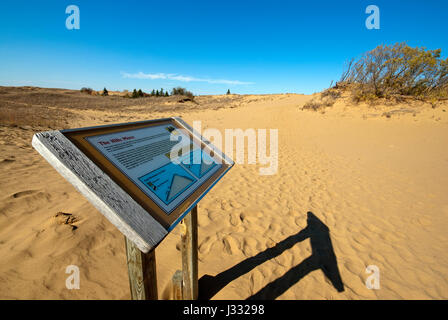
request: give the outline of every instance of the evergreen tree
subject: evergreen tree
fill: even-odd
[[[160,92],[160,96],[164,96],[163,88],[161,88]]]
[[[134,89],[132,94],[132,98],[138,98],[138,94],[136,89]]]
[[[144,95],[141,89],[139,89],[138,92],[138,97],[143,97]]]
[[[108,91],[105,87],[102,94],[104,96],[108,96]]]
[[[165,94],[166,97],[170,96],[169,95],[168,91],[166,91]]]
[[[159,96],[159,90],[156,90],[156,96]]]
[[[230,89],[227,90],[227,95],[228,95],[232,94],[230,93]]]
[[[155,96],[155,91],[154,88],[151,92],[151,96]]]

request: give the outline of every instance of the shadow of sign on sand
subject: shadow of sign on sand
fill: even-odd
[[[268,284],[248,299],[251,300],[268,299],[272,300],[277,298],[312,271],[320,269],[329,280],[338,292],[344,291],[344,286],[339,271],[329,232],[329,228],[318,218],[311,212],[307,212],[307,227],[298,233],[287,238],[277,244],[277,245],[243,261],[215,276],[205,275],[199,279],[199,299],[208,300],[214,296],[227,285],[234,280],[247,273],[263,263],[280,255],[286,250],[291,248],[297,243],[309,238],[312,250],[312,254],[296,266],[287,271],[284,275]]]

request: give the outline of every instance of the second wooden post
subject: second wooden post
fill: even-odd
[[[186,215],[183,221],[184,226],[181,238],[182,258],[183,294],[183,300],[196,300],[198,297],[198,235],[197,220],[198,210],[196,205],[190,213]]]
[[[131,293],[131,298],[134,300],[158,300],[157,283],[156,260],[155,253],[155,249],[147,253],[141,252],[135,244],[127,238],[125,237],[128,270]]]

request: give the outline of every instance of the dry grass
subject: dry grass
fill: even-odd
[[[306,103],[303,105],[302,110],[307,110],[320,111],[324,112],[325,108],[333,106],[334,104],[341,96],[342,95],[340,90],[333,88],[331,88],[324,91],[319,95]]]
[[[119,94],[104,96],[82,92],[78,90],[54,89],[31,87],[0,87],[0,125],[17,126],[36,126],[48,128],[66,128],[69,124],[67,119],[73,120],[80,116],[78,110],[93,110],[125,113],[131,116],[151,112],[172,112],[174,116],[180,111],[203,109],[216,109],[235,106],[241,103],[243,96],[234,95],[230,96],[198,96],[192,101],[186,96],[152,97],[144,97],[131,99]]]
[[[60,128],[67,128],[68,122],[67,120],[73,115],[65,111],[60,111],[46,107],[34,108],[30,108],[27,106],[16,106],[8,108],[9,107],[4,108],[2,104],[0,110],[0,125],[15,126],[35,126],[53,129]]]

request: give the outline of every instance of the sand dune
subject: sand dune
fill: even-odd
[[[321,112],[300,110],[313,96],[288,94],[282,95],[219,97],[201,97],[199,105],[172,106],[164,113],[163,108],[149,109],[142,105],[130,105],[123,109],[66,108],[72,116],[65,119],[69,128],[181,115],[188,123],[201,119],[204,128],[267,128],[279,128],[279,169],[276,175],[260,176],[258,170],[262,165],[237,164],[199,204],[199,274],[204,296],[213,299],[275,298],[280,299],[448,299],[448,201],[446,194],[448,185],[448,104],[434,108],[425,105],[379,106],[349,106],[342,100]],[[30,146],[32,134],[44,127],[24,126],[0,126],[0,299],[130,299],[123,236],[39,155]],[[181,265],[179,248],[180,232],[176,228],[156,250],[160,298],[168,299],[171,276]],[[81,272],[80,290],[66,290],[67,265],[78,265]],[[380,290],[368,290],[365,284],[368,265],[377,265],[380,271]],[[384,112],[399,110],[387,117]]]

